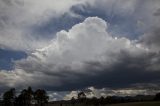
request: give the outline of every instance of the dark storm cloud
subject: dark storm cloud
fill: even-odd
[[[160,83],[160,72],[158,71],[146,70],[146,69],[150,64],[150,60],[154,55],[155,54],[145,55],[147,56],[142,55],[141,57],[137,57],[137,59],[134,58],[129,56],[127,56],[126,52],[124,55],[122,52],[121,56],[118,57],[121,58],[122,62],[114,65],[110,68],[103,66],[103,67],[101,70],[100,68],[98,73],[97,70],[91,69],[92,73],[88,74],[78,74],[71,72],[73,73],[67,73],[69,77],[68,79],[68,81],[64,80],[65,84],[64,82],[63,86],[50,88],[50,89],[61,90],[71,90],[82,89],[94,85],[94,87],[99,88],[103,88],[120,89],[118,88],[124,89],[128,87],[135,88],[140,86],[136,85],[138,83],[142,84],[143,87],[143,83],[145,87],[147,86],[147,88],[158,89],[159,86],[153,86],[155,83],[155,85],[159,85]],[[85,69],[90,69],[90,67],[101,67],[100,63],[89,63],[88,61],[89,67]],[[72,75],[77,77],[73,81],[73,77],[70,76]],[[70,77],[72,78],[70,79],[69,79]]]
[[[160,48],[160,41],[159,43],[160,39],[160,27],[152,27],[152,31],[147,33],[146,34],[142,36],[141,41],[145,44],[151,48],[152,48],[159,51],[160,50],[159,46]]]
[[[73,17],[67,13],[62,12],[60,16],[56,17],[50,16],[45,20],[42,18],[38,18],[38,22],[34,20],[37,15],[34,17],[27,17],[23,14],[18,19],[24,18],[25,22],[29,24],[29,33],[32,33],[34,37],[29,39],[19,36],[13,38],[17,38],[11,44],[7,37],[3,40],[2,44],[12,47],[12,44],[16,44],[19,37],[21,42],[17,44],[21,50],[24,46],[31,47],[29,45],[34,48],[34,52],[28,55],[29,56],[25,59],[14,61],[16,68],[8,72],[5,70],[0,71],[0,88],[13,87],[23,88],[25,86],[33,86],[33,88],[46,88],[46,90],[54,90],[58,91],[83,89],[89,86],[94,86],[98,88],[109,87],[114,89],[131,87],[133,89],[137,87],[154,88],[158,88],[160,84],[160,56],[159,52],[160,48],[159,38],[159,27],[158,14],[157,6],[159,9],[159,1],[155,1],[155,2],[147,0],[143,5],[142,1],[137,0],[133,1],[129,0],[123,0],[126,2],[115,2],[118,0],[111,2],[103,0],[103,2],[98,3],[99,1],[93,3],[94,5],[89,4],[70,6],[68,10],[72,13]],[[35,46],[33,41],[40,42],[36,39],[40,36],[45,39],[49,36],[49,38],[54,37],[54,38],[38,44]],[[42,16],[51,1],[45,4],[45,9],[34,11],[34,13],[38,13]],[[0,24],[8,22],[6,17],[2,17]],[[31,5],[33,3],[35,7],[40,7],[35,4],[39,3],[30,1]],[[59,31],[56,35],[50,36],[53,31],[54,34]],[[41,45],[42,49],[36,49]],[[57,13],[61,12],[58,7]],[[5,44],[6,38],[9,43]],[[141,33],[145,33],[143,36],[139,35]],[[21,23],[17,26],[21,28]],[[32,16],[30,13],[26,16]],[[88,17],[90,16],[99,16],[97,17]],[[146,32],[142,29],[148,29]],[[53,9],[54,5],[49,8]],[[150,30],[150,26],[154,26]],[[49,40],[52,42],[48,44]],[[27,20],[33,18],[33,20]],[[138,40],[137,36],[140,36]],[[131,38],[135,40],[127,39]]]
[[[108,68],[107,63],[96,62],[89,61],[85,62],[85,67],[83,70],[87,73],[82,73],[76,72],[69,67],[59,67],[58,71],[62,71],[60,72],[52,72],[55,70],[51,70],[51,68],[46,71],[45,70],[46,68],[42,66],[38,66],[39,68],[39,72],[42,72],[49,77],[51,76],[60,78],[61,79],[62,85],[58,86],[52,81],[54,80],[48,80],[49,86],[48,84],[44,85],[44,84],[39,86],[44,87],[48,90],[65,91],[80,89],[81,89],[85,88],[89,86],[93,86],[93,85],[98,88],[105,88],[103,87],[114,89],[124,88],[131,87],[138,87],[140,86],[136,85],[137,83],[148,84],[147,88],[159,89],[157,88],[160,86],[153,86],[154,84],[157,85],[160,83],[160,72],[158,71],[154,71],[151,67],[149,71],[148,68],[150,66],[152,66],[151,61],[151,59],[156,57],[157,59],[157,54],[153,53],[145,53],[135,58],[133,54],[132,56],[128,51],[120,51],[122,52],[117,55],[118,59],[116,59],[121,61],[109,67]],[[28,70],[28,72],[34,72],[34,67],[33,70]],[[114,54],[109,55],[112,57]],[[24,70],[30,69],[26,67],[26,69]],[[44,77],[44,81],[48,79],[45,79]],[[152,83],[153,85],[149,84]],[[20,66],[23,67],[25,66]]]
[[[159,63],[158,59],[159,55],[151,51],[147,48],[145,48],[140,44],[130,40],[124,37],[120,38],[112,37],[107,31],[107,25],[105,21],[100,18],[96,17],[88,17],[85,21],[74,26],[68,31],[62,31],[57,34],[57,38],[55,38],[51,44],[43,48],[36,51],[30,55],[25,59],[20,60],[15,62],[15,71],[11,72],[0,71],[0,77],[2,77],[2,81],[0,81],[1,85],[11,86],[15,86],[21,88],[25,86],[42,87],[48,90],[60,90],[58,91],[77,89],[82,89],[89,86],[94,86],[98,88],[108,87],[113,88],[123,88],[138,84],[139,83],[151,83],[155,84],[159,83],[160,74],[158,65]]]
[[[160,16],[160,8],[152,15],[156,16]]]
[[[140,36],[140,42],[141,42],[148,47],[157,52],[159,52],[160,48],[160,41],[159,43],[160,39],[160,20],[159,15],[160,9],[157,9],[157,11],[156,9],[152,15],[154,16],[152,16],[153,20],[152,18],[153,24],[153,26],[152,24],[148,31],[145,32],[143,36]]]

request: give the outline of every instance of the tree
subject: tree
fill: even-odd
[[[78,99],[86,99],[86,96],[84,92],[80,92],[79,94],[78,92]]]
[[[72,96],[71,101],[71,102],[73,106],[76,102],[75,98],[73,97]]]
[[[92,103],[94,106],[98,106],[99,102],[97,98],[96,97],[92,97],[92,100],[91,98]]]
[[[81,102],[85,102],[86,100],[86,96],[84,92],[80,92],[79,94],[78,92],[78,101]]]
[[[26,95],[27,99],[27,103],[30,105],[32,102],[34,98],[34,94],[33,96],[34,92],[33,92],[31,87],[28,87]]]
[[[39,90],[36,90],[34,94],[34,98],[37,102],[39,104],[42,106],[43,106],[43,104],[47,103],[49,98],[47,95],[46,91],[41,89],[37,89]]]
[[[160,101],[160,93],[157,93],[155,96],[154,100],[159,101]]]
[[[19,96],[15,98],[15,105],[18,106],[23,106],[23,99],[21,93]]]
[[[16,98],[15,93],[15,89],[13,88],[11,89],[10,90],[5,92],[3,95],[3,101],[5,105],[6,106],[12,106],[14,104],[15,96]]]
[[[102,106],[103,105],[105,104],[104,101],[104,99],[105,99],[102,95],[99,100]]]
[[[27,89],[22,90],[20,95],[16,98],[16,104],[22,106],[20,105],[25,106],[30,106],[32,101],[34,98],[33,99],[34,95],[33,97],[33,92],[31,87],[27,87],[29,88]]]

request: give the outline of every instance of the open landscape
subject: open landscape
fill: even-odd
[[[107,106],[159,106],[160,104],[160,102],[140,102],[136,103],[124,103],[118,104],[106,105]]]
[[[135,103],[122,103],[118,104],[106,105],[107,106],[160,106],[160,102],[137,102]]]
[[[160,106],[160,102],[137,102],[135,103],[126,103],[114,104],[100,105],[87,105],[83,104],[75,105],[60,105],[63,106]],[[48,106],[61,106],[59,105],[54,105],[50,104],[52,105],[45,105]]]
[[[127,96],[109,96],[105,97],[101,96],[100,98],[95,97],[89,98],[87,97],[86,93],[82,91],[77,94],[77,98],[72,97],[70,100],[65,100],[49,101],[50,99],[46,91],[42,89],[38,89],[34,91],[31,87],[27,87],[29,88],[22,90],[20,94],[18,96],[15,92],[17,91],[15,89],[11,89],[5,92],[4,93],[0,102],[0,106],[141,106],[139,105],[146,106],[156,106],[160,105],[160,93],[158,93],[155,95],[145,95]]]

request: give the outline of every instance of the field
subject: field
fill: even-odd
[[[160,102],[137,102],[135,103],[122,103],[118,104],[106,105],[107,106],[160,106]]]
[[[132,103],[123,103],[115,104],[101,105],[91,105],[77,104],[73,105],[69,104],[60,104],[62,105],[58,104],[54,104],[46,105],[44,106],[160,106],[160,102],[136,102]]]

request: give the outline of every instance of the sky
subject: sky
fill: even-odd
[[[48,93],[52,100],[69,99],[74,96],[76,98],[77,93],[82,90],[90,97],[96,96],[96,97],[112,95],[119,95],[154,94],[160,91],[160,9],[160,0],[43,0],[0,0],[0,95],[6,90],[13,87],[19,90],[26,88],[27,86],[31,86],[35,89],[40,88],[47,90]]]

